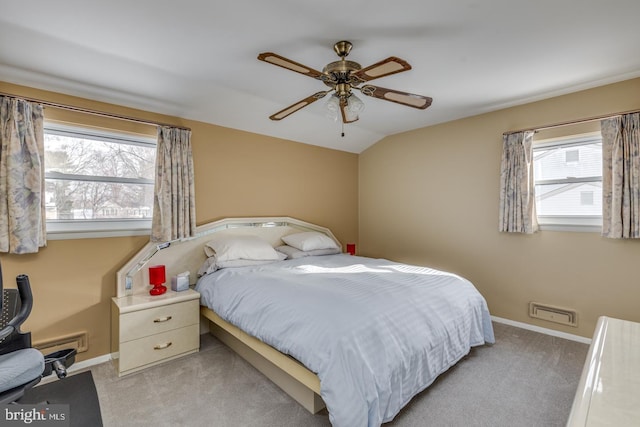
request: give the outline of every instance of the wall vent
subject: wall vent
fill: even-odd
[[[86,331],[79,332],[70,334],[36,342],[32,346],[45,354],[48,354],[62,349],[73,348],[77,350],[77,353],[81,353],[88,350],[88,337]]]
[[[529,315],[530,317],[544,320],[574,327],[578,326],[577,313],[575,310],[553,306],[530,301],[529,306]]]

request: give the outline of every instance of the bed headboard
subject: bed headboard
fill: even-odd
[[[148,294],[149,287],[148,266],[163,264],[166,269],[167,287],[171,282],[171,277],[186,271],[190,271],[190,280],[193,284],[197,278],[197,271],[205,260],[204,246],[208,241],[213,233],[238,234],[248,234],[257,235],[271,243],[274,247],[283,244],[281,237],[292,233],[304,231],[316,231],[324,233],[335,241],[341,247],[340,243],[329,229],[290,217],[258,217],[254,218],[228,218],[201,225],[196,228],[196,235],[191,238],[162,243],[149,242],[122,267],[117,273],[117,281],[116,298],[142,293]]]

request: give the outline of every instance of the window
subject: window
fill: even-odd
[[[47,230],[49,239],[63,238],[96,237],[148,234],[150,230],[153,205],[154,175],[156,140],[150,137],[45,123],[44,137],[45,155],[45,178]]]
[[[575,137],[536,142],[533,149],[534,157],[534,170],[537,214],[541,229],[600,231],[602,224],[602,143],[600,134],[590,134]]]

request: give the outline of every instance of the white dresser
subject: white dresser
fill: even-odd
[[[199,293],[190,289],[179,292],[169,291],[159,296],[151,296],[147,294],[141,294],[112,299],[112,351],[116,352],[115,364],[119,377],[199,350]]]
[[[621,320],[602,316],[599,319],[574,400],[567,426],[613,426],[617,427],[632,426],[640,426],[640,323]]]

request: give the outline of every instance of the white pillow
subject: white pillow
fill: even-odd
[[[275,248],[277,251],[282,253],[286,255],[288,259],[296,259],[304,257],[311,256],[329,255],[341,253],[341,249],[337,248],[318,249],[307,251],[302,251],[298,249],[288,245],[282,245]]]
[[[207,257],[197,272],[197,276],[200,277],[213,272],[217,270],[216,260],[215,257]]]
[[[266,241],[256,236],[250,235],[220,235],[207,242],[204,248],[207,257],[215,256],[218,262],[238,259],[253,260],[279,260],[278,254],[272,246]]]
[[[334,240],[322,233],[313,231],[315,232],[304,232],[287,235],[282,237],[282,240],[287,244],[302,251],[308,251],[320,249],[334,249],[339,247]]]
[[[224,261],[218,261],[215,256],[207,258],[200,268],[197,273],[198,277],[215,272],[219,269],[234,267],[243,267],[268,264],[286,259],[286,254],[278,253],[278,260],[253,260],[239,259]]]
[[[279,259],[273,260],[258,260],[238,259],[223,261],[217,260],[216,264],[218,268],[241,267],[249,266],[262,265],[284,260],[286,259],[286,254],[281,253],[277,253]]]

